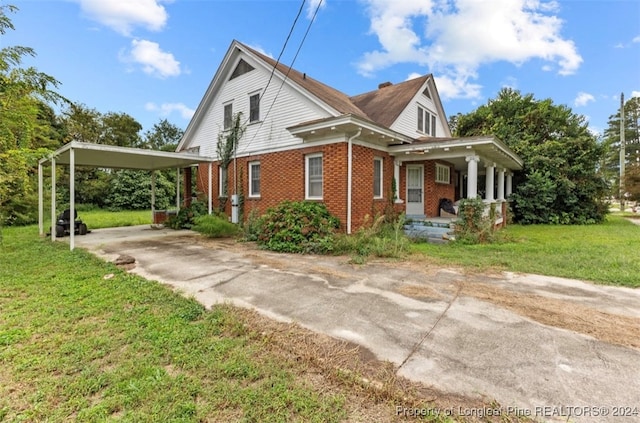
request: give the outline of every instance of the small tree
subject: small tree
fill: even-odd
[[[231,127],[219,132],[217,143],[217,154],[220,167],[225,175],[228,175],[228,171],[229,164],[236,154],[238,144],[245,132],[246,126],[241,123],[242,112],[234,114]],[[224,211],[228,197],[228,176],[226,181],[222,181],[222,193],[219,207],[220,211]]]

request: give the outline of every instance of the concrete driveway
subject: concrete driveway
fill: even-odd
[[[209,307],[222,301],[254,309],[275,319],[296,322],[307,328],[356,343],[368,349],[380,359],[395,363],[400,375],[446,392],[496,399],[500,404],[502,413],[527,415],[546,421],[557,420],[586,422],[613,421],[640,421],[640,290],[600,286],[573,280],[529,275],[505,274],[481,275],[434,267],[427,262],[371,263],[364,266],[350,265],[344,257],[307,256],[278,254],[257,250],[252,244],[207,240],[188,231],[156,230],[145,226],[100,230],[76,239],[77,244],[109,260],[126,253],[136,259],[135,273],[168,284]],[[631,417],[613,417],[621,412]]]

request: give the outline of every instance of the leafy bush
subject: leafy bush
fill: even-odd
[[[194,224],[194,219],[200,216],[207,215],[208,211],[207,205],[202,202],[195,201],[188,207],[184,207],[179,210],[177,214],[169,216],[164,225],[167,227],[174,229],[191,229]]]
[[[243,237],[245,241],[257,241],[259,236],[262,231],[262,220],[259,215],[256,209],[252,209],[249,213],[246,220],[242,226],[244,234]]]
[[[339,221],[335,216],[331,215],[324,204],[306,201],[296,202],[285,201],[267,211],[260,220],[261,232],[256,241],[262,247],[274,251],[300,253],[326,253],[333,250],[333,239],[335,231],[340,227]]]
[[[485,205],[480,197],[471,199],[463,199],[460,201],[458,218],[455,224],[455,230],[456,242],[460,242],[473,244],[491,242],[494,240],[495,231],[494,227],[495,217],[495,204],[491,204],[491,210],[487,216],[484,215]]]
[[[111,210],[138,210],[151,208],[151,176],[149,172],[133,170],[121,170],[114,172],[109,183],[109,189],[105,203]],[[168,209],[175,198],[175,185],[171,183],[163,172],[156,172],[156,184],[155,209]]]
[[[337,237],[335,244],[335,252],[339,253],[352,255],[351,261],[355,263],[361,264],[365,262],[369,256],[385,258],[396,258],[400,257],[407,252],[410,242],[406,236],[403,229],[405,221],[404,214],[400,214],[389,224],[389,216],[385,214],[376,218],[372,221],[368,216],[364,225],[355,234],[349,235],[344,234]]]
[[[191,229],[211,238],[219,238],[235,236],[239,231],[239,226],[229,222],[226,216],[222,216],[213,214],[211,215],[204,215],[193,218],[194,223]]]

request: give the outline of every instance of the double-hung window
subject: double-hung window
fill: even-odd
[[[227,168],[219,167],[219,197],[227,197],[226,186],[227,188]]]
[[[379,199],[383,198],[383,159],[379,157],[374,157],[373,168],[374,172],[373,177],[373,196],[375,199]]]
[[[449,184],[450,182],[450,168],[451,167],[436,163],[436,178],[435,182],[438,183]]]
[[[305,155],[305,199],[323,199],[323,160],[322,153]]]
[[[249,162],[249,197],[254,197],[252,198],[260,197],[261,167],[260,162]]]
[[[223,127],[224,131],[225,130],[231,129],[231,128],[233,124],[233,110],[232,103],[227,103],[229,104],[224,105]]]
[[[250,95],[249,100],[250,111],[249,112],[249,123],[258,122],[260,119],[260,93]]]
[[[422,106],[418,106],[417,125],[417,130],[427,135],[436,136],[436,116]]]

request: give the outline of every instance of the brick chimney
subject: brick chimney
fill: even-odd
[[[380,83],[378,86],[378,89],[380,89],[393,85],[391,82],[387,81],[387,82]]]

